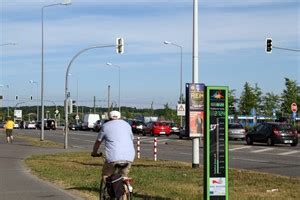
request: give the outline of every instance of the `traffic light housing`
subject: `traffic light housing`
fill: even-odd
[[[122,54],[124,51],[124,42],[123,38],[116,38],[116,52],[120,54]]]
[[[267,38],[266,41],[266,51],[267,53],[271,53],[272,51],[272,38]]]

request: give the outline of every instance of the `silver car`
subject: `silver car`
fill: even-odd
[[[241,124],[237,123],[229,123],[228,126],[229,139],[239,139],[244,140],[245,138],[246,133],[245,129]]]

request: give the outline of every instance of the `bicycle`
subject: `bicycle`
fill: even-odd
[[[129,177],[126,177],[122,176],[121,171],[128,166],[129,163],[127,162],[119,162],[114,165],[114,173],[112,174],[116,174],[121,175],[123,186],[125,190],[124,194],[120,197],[119,198],[113,197],[110,196],[108,191],[107,184],[106,184],[108,180],[106,180],[110,177],[106,177],[106,179],[105,181],[103,176],[101,179],[101,181],[99,191],[99,200],[132,200],[133,198],[133,188],[131,185],[131,183],[133,179]],[[101,153],[99,153],[95,156],[92,157],[102,157],[105,161],[105,158],[103,154]],[[119,181],[119,179],[115,180],[115,181]],[[113,183],[115,182],[113,181],[109,183]]]

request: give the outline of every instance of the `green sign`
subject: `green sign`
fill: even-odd
[[[204,151],[204,199],[209,200],[228,200],[228,87],[221,87],[207,86],[205,89],[205,120]]]

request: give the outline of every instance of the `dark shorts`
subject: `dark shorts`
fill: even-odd
[[[6,129],[6,136],[8,137],[12,136],[12,133],[13,129]]]

